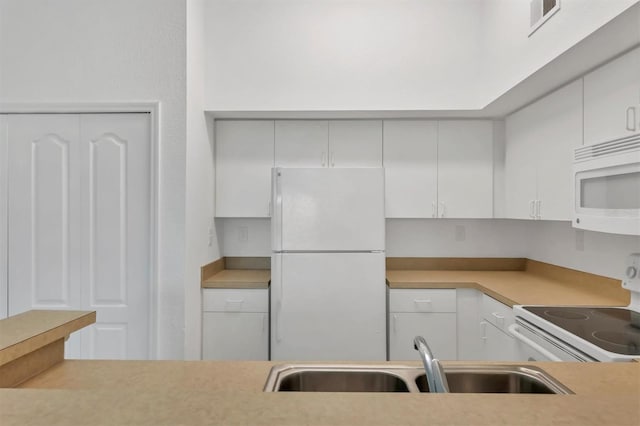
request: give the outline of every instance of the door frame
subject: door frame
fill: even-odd
[[[148,338],[149,358],[156,359],[157,355],[158,329],[157,331],[159,298],[158,283],[158,248],[159,176],[160,118],[161,110],[159,101],[142,101],[138,102],[62,102],[56,103],[36,102],[0,103],[0,115],[25,114],[74,114],[119,113],[150,113],[150,185],[150,238],[149,293],[150,297],[149,316],[149,334]],[[6,233],[8,228],[7,205],[6,197],[0,197],[0,264],[6,270],[8,253]],[[0,136],[0,195],[6,194],[7,177],[6,170],[8,141]],[[0,280],[0,294],[7,294],[8,286],[6,273]],[[0,319],[8,313],[8,296],[4,306],[0,305]],[[4,127],[0,125],[0,133]]]

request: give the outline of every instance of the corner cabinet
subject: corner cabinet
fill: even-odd
[[[378,120],[280,120],[275,122],[275,167],[339,167],[348,168],[371,167],[382,167],[382,122]]]
[[[573,150],[582,144],[582,80],[577,80],[506,118],[505,190],[506,218],[515,219],[571,220],[573,199],[572,178]]]
[[[215,217],[270,217],[271,170],[274,162],[274,121],[262,120],[221,120],[215,122]]]
[[[269,338],[268,289],[203,289],[202,348],[202,360],[269,360]]]
[[[512,308],[484,294],[482,296],[482,320],[480,324],[482,344],[482,359],[496,361],[515,361],[519,359],[516,340],[508,333],[508,327],[515,322]]]
[[[435,357],[444,360],[457,360],[456,329],[456,289],[389,289],[389,330],[388,334],[389,360],[420,360],[419,354],[413,347],[414,336],[421,335],[426,339]]]
[[[493,218],[493,122],[486,120],[386,120],[384,124],[384,150],[386,218]]]
[[[584,144],[589,145],[634,135],[640,134],[640,48],[637,48],[584,76]]]

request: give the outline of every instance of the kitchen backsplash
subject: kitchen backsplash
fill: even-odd
[[[624,236],[572,229],[570,222],[499,219],[388,219],[386,223],[386,253],[388,257],[524,257],[618,279],[622,278],[625,257],[630,253],[640,251],[640,239],[636,236]],[[270,256],[270,221],[266,219],[217,219],[217,224],[220,241],[220,253],[225,256]]]

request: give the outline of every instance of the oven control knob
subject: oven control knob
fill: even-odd
[[[633,279],[634,278],[638,275],[638,271],[636,267],[632,266],[628,266],[626,270],[626,274],[629,279]]]

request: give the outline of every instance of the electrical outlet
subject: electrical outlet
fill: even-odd
[[[244,226],[242,226],[238,228],[238,241],[244,243],[248,242],[249,238],[248,229],[248,227]]]

